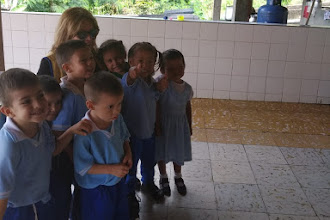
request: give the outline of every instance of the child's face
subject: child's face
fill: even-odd
[[[177,59],[167,60],[164,68],[162,68],[162,72],[163,74],[167,74],[169,80],[179,83],[181,82],[181,78],[182,78],[184,74],[185,66],[182,59],[180,58]]]
[[[129,63],[131,67],[140,65],[141,67],[140,77],[145,78],[153,74],[155,70],[154,69],[156,59],[153,53],[149,51],[141,50],[139,50],[135,52],[134,56],[130,59]]]
[[[50,93],[45,93],[44,95],[46,100],[48,104],[48,110],[46,118],[47,121],[51,121],[55,120],[55,119],[60,111],[62,107],[62,92],[54,92]]]
[[[123,99],[123,95],[117,96],[113,96],[106,93],[101,93],[99,97],[98,96],[98,101],[97,103],[93,103],[94,109],[93,108],[94,114],[94,115],[103,121],[109,123],[118,118],[119,115],[121,111],[122,103]]]
[[[94,73],[95,67],[95,61],[92,53],[90,49],[91,48],[85,47],[87,48],[82,48],[77,50],[72,56],[70,60],[66,65],[66,72],[69,77],[70,78],[83,79],[87,79]]]
[[[107,68],[110,72],[114,72],[122,74],[126,73],[124,71],[124,69],[125,57],[122,57],[119,53],[114,50],[110,50],[105,52],[104,51],[103,58],[104,62]]]
[[[39,85],[33,85],[35,86],[30,86],[17,90],[12,91],[10,94],[12,102],[9,108],[8,106],[8,116],[12,118],[18,125],[24,125],[28,123],[39,123],[45,120],[48,108],[47,107],[47,103],[42,90]]]

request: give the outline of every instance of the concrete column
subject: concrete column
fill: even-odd
[[[1,72],[5,70],[4,59],[3,43],[2,25],[1,10],[1,5],[0,8],[0,72]]]
[[[234,0],[233,18],[232,22],[233,21],[244,21],[248,22],[249,20],[252,8],[252,1],[254,0]]]
[[[220,20],[221,6],[221,4],[222,0],[214,0],[213,16],[213,20],[216,21]]]

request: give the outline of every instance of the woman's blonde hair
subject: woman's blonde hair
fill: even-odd
[[[52,47],[51,51],[54,52],[58,46],[62,43],[74,38],[81,29],[82,24],[84,21],[91,22],[91,23],[95,29],[99,30],[99,27],[95,18],[89,11],[83,8],[79,7],[72,7],[74,8],[70,8],[63,12],[62,16],[60,18],[58,25],[56,29],[55,37],[55,41]],[[96,50],[96,45],[94,45],[94,46]]]

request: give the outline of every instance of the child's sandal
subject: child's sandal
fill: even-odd
[[[160,178],[159,183],[160,188],[162,191],[164,195],[169,196],[171,195],[171,190],[169,184],[168,178]]]
[[[177,189],[179,193],[180,194],[184,196],[185,194],[186,196],[187,191],[186,187],[182,178],[175,178],[175,182]]]

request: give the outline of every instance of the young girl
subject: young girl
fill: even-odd
[[[167,86],[166,76],[156,84],[152,76],[154,75],[155,69],[161,59],[161,54],[154,46],[147,42],[141,42],[133,45],[128,52],[128,60],[131,67],[129,71],[122,77],[122,83],[124,90],[124,97],[122,110],[122,114],[131,135],[130,142],[132,153],[133,165],[129,172],[126,180],[129,190],[129,201],[131,217],[138,217],[139,205],[135,197],[135,188],[137,165],[139,158],[141,161],[141,167],[142,183],[141,190],[147,192],[157,201],[163,199],[163,194],[154,183],[154,167],[156,162],[154,157],[155,147],[154,128],[156,116],[156,102],[159,96],[159,91],[163,91]]]
[[[107,70],[118,78],[122,78],[125,73],[128,72],[129,68],[129,64],[125,61],[127,56],[125,46],[124,46],[122,41],[118,40],[111,39],[102,43],[98,51],[97,58],[98,56],[99,62],[102,66],[103,69]]]
[[[186,187],[182,178],[181,172],[181,168],[184,164],[184,161],[188,161],[192,160],[191,145],[191,106],[190,101],[193,95],[192,87],[187,83],[181,79],[184,75],[185,63],[184,57],[180,51],[173,49],[163,52],[163,61],[160,69],[161,73],[167,75],[169,81],[169,85],[166,91],[160,96],[159,103],[159,111],[157,111],[161,116],[156,118],[160,120],[161,130],[162,134],[156,138],[156,159],[160,173],[160,179],[159,183],[164,195],[170,196],[171,193],[166,168],[166,162],[173,161],[175,174],[174,179],[178,192],[182,195],[186,195]]]

